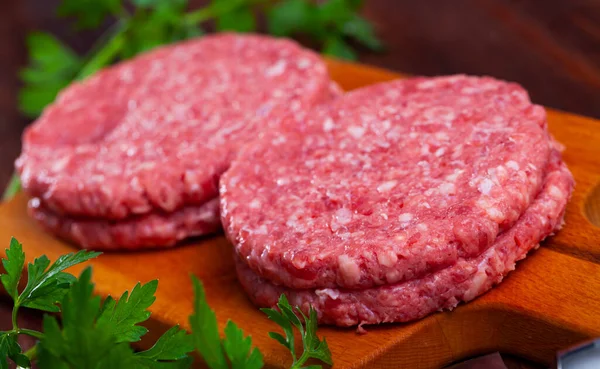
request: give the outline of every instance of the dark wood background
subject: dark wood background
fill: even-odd
[[[422,0],[366,0],[364,13],[375,25],[378,33],[387,46],[386,52],[378,54],[362,51],[359,58],[363,62],[407,73],[429,75],[457,73],[484,74],[519,82],[529,90],[534,101],[551,107],[600,118],[600,0]],[[59,0],[0,0],[0,189],[4,188],[12,170],[13,162],[20,149],[20,133],[29,122],[19,115],[16,106],[16,94],[19,87],[18,70],[26,62],[25,35],[32,30],[50,30],[82,53],[96,36],[93,32],[74,33],[64,21],[56,19],[53,14]],[[516,362],[513,367],[522,367]]]

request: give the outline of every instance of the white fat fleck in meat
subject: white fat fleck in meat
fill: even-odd
[[[454,110],[450,108],[441,106],[438,106],[427,109],[423,112],[423,115],[427,120],[443,123],[449,122],[453,121],[456,117]]]
[[[365,133],[365,129],[364,127],[356,126],[349,126],[347,130],[350,135],[356,139],[357,139],[361,138],[364,134]]]
[[[136,109],[138,105],[136,100],[132,99],[129,99],[127,103],[127,109],[131,111],[135,110]]]
[[[427,224],[423,223],[419,223],[416,227],[419,231],[423,231],[423,232],[428,230],[428,228]]]
[[[273,77],[278,76],[283,74],[286,68],[286,64],[287,64],[285,60],[279,60],[274,64],[266,69],[265,74],[265,75],[269,77]]]
[[[315,290],[315,294],[320,297],[328,297],[334,300],[338,298],[340,294],[339,290],[326,288],[327,289],[317,289]]]
[[[444,141],[448,140],[449,138],[448,134],[444,132],[436,132],[434,135],[434,136],[437,140]]]
[[[330,227],[333,232],[335,232],[339,229],[352,221],[353,215],[349,209],[345,208],[340,208],[333,213],[332,219],[330,223]]]
[[[254,199],[249,203],[249,207],[253,209],[257,209],[260,208],[261,204],[261,203],[258,199]]]
[[[305,69],[311,66],[312,63],[311,63],[310,59],[306,58],[300,58],[297,63],[297,67],[300,69]]]
[[[495,168],[496,170],[495,172],[497,181],[499,181],[499,183],[503,183],[507,179],[508,173],[504,166],[500,165]]]
[[[69,156],[65,156],[59,159],[58,159],[52,164],[51,169],[53,172],[57,172],[61,171],[66,167],[70,160],[70,158]]]
[[[397,181],[395,180],[392,180],[381,183],[377,188],[377,190],[379,193],[383,193],[388,192],[392,189],[397,185]]]
[[[423,202],[422,201],[421,206],[426,208],[429,209],[431,208],[431,205],[427,202]]]
[[[380,216],[386,220],[388,220],[388,215],[385,213],[381,213]]]
[[[465,301],[469,301],[473,299],[481,293],[485,289],[488,278],[484,267],[480,267],[476,274],[471,281],[471,285],[465,293],[463,297]]]
[[[37,198],[32,198],[29,202],[29,206],[34,209],[36,209],[40,207],[41,206],[41,202],[39,198],[35,197]]]
[[[381,125],[384,130],[389,130],[391,127],[391,122],[389,120],[385,120],[381,122]]]
[[[480,192],[485,195],[489,195],[490,192],[494,185],[493,181],[487,178],[485,178],[479,183],[478,188],[479,192]]]
[[[486,212],[489,217],[493,220],[499,222],[503,220],[504,218],[503,214],[501,210],[497,208],[492,206],[485,209]]]
[[[379,263],[380,264],[387,267],[391,267],[395,265],[398,259],[398,258],[395,252],[391,251],[384,251],[377,253],[377,259]]]
[[[399,223],[400,222],[405,223],[411,221],[413,218],[413,214],[409,213],[403,213],[398,216]]]
[[[357,284],[360,280],[360,268],[353,259],[343,253],[342,255],[338,256],[338,262],[340,274],[341,279],[347,284]]]
[[[519,165],[516,161],[512,160],[510,160],[506,162],[506,166],[509,168],[514,170],[517,171],[520,169]]]
[[[281,186],[286,185],[290,183],[290,180],[287,178],[279,178],[276,180],[276,184],[279,186]]]
[[[137,148],[135,147],[131,147],[126,150],[126,156],[131,157],[133,157],[137,152]]]
[[[304,269],[306,266],[306,260],[300,257],[292,257],[291,262],[294,267],[298,269]]]
[[[429,152],[430,148],[429,144],[424,144],[421,148],[421,155],[427,155],[431,152]]]
[[[264,225],[259,226],[254,232],[255,234],[264,235],[268,234],[268,230],[266,226],[266,225],[262,224]]]
[[[564,198],[564,195],[562,190],[556,186],[553,185],[549,187],[549,193],[552,198],[556,200],[560,200]]]
[[[283,135],[275,137],[272,141],[272,144],[276,146],[279,146],[285,143],[286,143],[287,140]]]
[[[401,129],[397,127],[392,129],[391,129],[387,132],[385,136],[386,138],[387,139],[391,141],[396,141],[402,137],[403,135],[403,133]]]
[[[402,276],[401,272],[395,269],[394,269],[387,272],[386,275],[387,282],[390,284],[394,283],[398,281],[402,278]]]
[[[445,177],[446,181],[452,182],[456,182],[456,181],[460,175],[465,171],[461,169],[458,169],[453,172],[453,173],[448,175]]]
[[[493,181],[494,184],[499,185],[500,185],[499,178],[498,180],[497,172],[496,168],[488,168],[487,171],[488,176],[489,174],[489,179]]]
[[[448,195],[454,195],[456,192],[456,186],[453,184],[455,183],[445,182],[438,186],[439,191],[441,194]]]
[[[490,198],[486,196],[482,196],[481,198],[476,201],[476,205],[490,216],[493,218],[497,216],[501,216],[503,214],[493,205],[495,205]]]
[[[461,89],[461,93],[468,94],[474,94],[478,92],[479,90],[480,89],[470,86],[468,86]]]
[[[417,86],[418,89],[429,89],[436,86],[437,84],[437,82],[435,80],[431,79],[419,83]]]
[[[445,148],[442,147],[438,149],[435,152],[435,156],[438,157],[442,156],[445,152]]]
[[[461,144],[455,147],[452,153],[451,158],[454,160],[458,158],[462,155],[463,147],[463,145]]]
[[[329,132],[333,130],[335,127],[335,123],[332,118],[328,118],[324,121],[323,125],[323,129],[325,132]]]

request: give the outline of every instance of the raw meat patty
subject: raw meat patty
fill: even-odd
[[[453,76],[440,78],[418,78],[375,85],[356,90],[310,113],[302,124],[288,124],[244,150],[221,179],[221,215],[225,231],[239,256],[255,273],[271,282],[293,288],[365,288],[417,279],[480,254],[493,244],[498,234],[509,229],[528,207],[540,190],[552,145],[547,133],[545,109],[531,103],[526,92],[518,85],[489,78]]]
[[[360,324],[373,324],[385,322],[404,322],[421,318],[438,310],[454,308],[460,301],[468,301],[485,292],[502,280],[505,275],[514,269],[516,261],[524,258],[529,250],[538,246],[539,242],[561,227],[564,211],[574,183],[571,174],[561,161],[559,152],[555,151],[552,156],[552,162],[542,190],[530,207],[526,210],[513,227],[499,235],[493,245],[480,255],[468,260],[460,260],[455,264],[419,279],[392,285],[356,290],[329,288],[313,290],[296,290],[274,285],[254,273],[244,262],[237,258],[237,268],[239,280],[254,302],[259,306],[270,307],[275,305],[280,294],[285,293],[292,304],[307,310],[310,304],[317,310],[321,323],[349,326]]]
[[[288,40],[252,35],[221,34],[160,48],[105,70],[82,82],[73,84],[60,93],[57,99],[24,134],[22,154],[16,163],[25,191],[43,202],[45,206],[56,214],[117,219],[158,211],[171,212],[188,205],[200,205],[218,196],[217,179],[227,167],[241,145],[255,138],[261,130],[274,128],[283,116],[300,112],[327,99],[338,91],[329,78],[325,63],[314,53]]]
[[[48,231],[57,235],[62,238],[76,243],[84,248],[98,250],[115,250],[173,246],[177,242],[189,237],[206,235],[218,231],[221,227],[219,216],[219,202],[217,198],[199,206],[187,206],[170,213],[155,212],[114,221],[97,218],[79,218],[59,216],[43,206],[39,199],[34,198],[29,201],[29,214],[36,220]]]

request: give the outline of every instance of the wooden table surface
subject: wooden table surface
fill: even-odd
[[[584,115],[600,118],[600,1],[596,0],[462,0],[449,1],[443,0],[415,1],[411,0],[366,0],[364,15],[374,22],[379,35],[387,45],[386,53],[377,54],[361,51],[360,61],[407,73],[428,75],[458,73],[485,74],[519,82],[527,88],[535,102]],[[20,149],[20,133],[29,121],[19,115],[16,106],[16,94],[19,85],[17,71],[26,62],[25,35],[32,30],[51,30],[79,51],[84,51],[96,34],[90,33],[76,34],[62,21],[57,20],[52,14],[58,0],[0,0],[0,189],[4,187],[12,171],[12,164]],[[7,305],[0,302],[0,325],[4,326]],[[520,364],[509,359],[512,368],[530,368],[525,364]]]

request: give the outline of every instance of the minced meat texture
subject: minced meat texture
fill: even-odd
[[[262,130],[273,129],[284,116],[300,114],[313,105],[327,100],[338,91],[330,80],[325,63],[318,55],[288,40],[252,35],[220,34],[160,48],[104,70],[81,82],[76,82],[61,92],[55,102],[45,109],[41,117],[23,133],[23,153],[16,163],[25,191],[42,202],[46,208],[59,215],[120,219],[156,211],[172,212],[187,205],[200,205],[218,196],[218,177],[226,170],[240,146],[256,138]]]
[[[170,213],[157,211],[150,213],[134,216],[116,221],[97,218],[76,217],[60,216],[47,209],[39,199],[34,198],[29,201],[28,212],[44,229],[84,248],[95,250],[134,250],[144,248],[158,247],[162,248],[175,246],[177,242],[190,237],[213,234],[221,229],[221,225],[219,217],[219,200],[215,199],[198,206],[186,206]]]
[[[540,191],[552,144],[546,129],[546,116],[543,108],[532,104],[525,90],[518,85],[493,79],[459,76],[402,80],[361,88],[310,112],[302,124],[291,123],[268,133],[259,143],[246,147],[220,181],[221,213],[226,233],[235,246],[238,257],[263,279],[292,288],[342,288],[360,289],[414,280],[479,255],[493,245],[498,234],[512,227]]]
[[[530,250],[537,247],[542,240],[560,228],[563,223],[564,212],[574,184],[573,177],[561,160],[559,151],[553,151],[547,175],[545,177],[542,191],[512,227],[500,234],[489,248],[477,257],[467,260],[460,260],[455,264],[418,279],[400,283],[358,290],[336,288],[310,289],[292,289],[276,285],[262,278],[249,268],[243,260],[236,258],[236,264],[239,280],[253,301],[261,307],[271,307],[275,305],[280,295],[284,292],[292,305],[299,306],[307,313],[310,305],[316,309],[320,323],[348,326],[364,324],[375,324],[387,322],[405,322],[421,318],[435,311],[454,308],[460,301],[469,301],[488,290],[503,279],[515,266],[516,261],[523,259]]]

